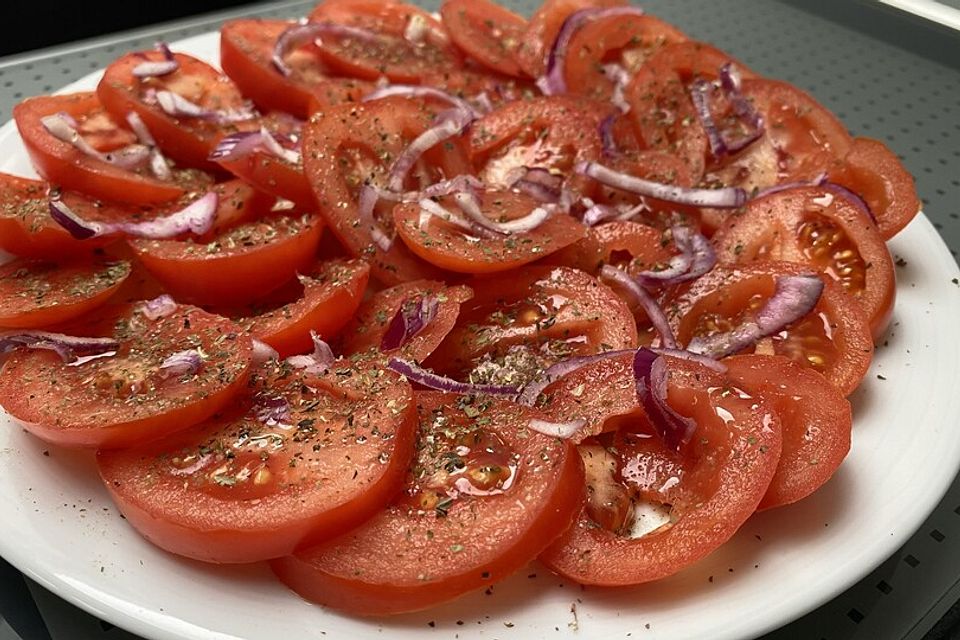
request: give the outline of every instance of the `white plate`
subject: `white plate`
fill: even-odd
[[[960,367],[960,291],[957,265],[929,221],[921,215],[891,243],[891,250],[908,262],[899,269],[899,296],[892,329],[877,352],[871,373],[853,398],[855,421],[852,452],[834,479],[815,496],[797,505],[753,517],[729,544],[698,565],[670,579],[636,589],[605,590],[561,583],[539,564],[494,587],[491,594],[478,593],[425,613],[383,620],[356,620],[302,601],[276,581],[266,566],[217,567],[180,559],[147,544],[119,516],[97,478],[90,454],[56,450],[0,420],[0,554],[33,579],[80,607],[123,628],[152,639],[399,638],[555,638],[565,636],[587,639],[636,637],[648,639],[709,638],[716,640],[752,637],[786,623],[836,596],[892,554],[927,517],[949,486],[960,464],[960,431],[956,427],[960,398],[955,388]],[[33,175],[12,122],[0,128],[0,171]],[[174,48],[216,62],[219,37],[214,32],[177,43]],[[84,90],[95,87],[97,73],[65,89]]]

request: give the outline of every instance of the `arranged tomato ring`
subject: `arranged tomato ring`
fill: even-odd
[[[580,445],[587,475],[588,501],[576,523],[539,558],[551,569],[582,584],[615,585],[637,584],[672,575],[707,555],[731,537],[758,506],[776,470],[781,448],[780,420],[768,406],[734,386],[721,375],[701,365],[681,360],[669,359],[668,403],[679,413],[696,421],[696,434],[685,451],[673,453],[638,420],[635,432],[622,432],[614,455],[598,445]],[[646,517],[634,517],[644,505],[654,511]]]
[[[272,360],[254,370],[245,399],[224,415],[184,433],[137,448],[98,454],[100,475],[128,521],[147,538],[160,547],[188,557],[215,562],[250,562],[283,556],[300,546],[332,538],[363,522],[385,506],[400,489],[414,449],[416,416],[411,386],[392,373],[337,362],[337,370],[320,376],[294,371],[286,364]]]
[[[412,473],[401,496],[383,512],[343,537],[271,563],[274,570],[283,582],[307,599],[359,615],[381,615],[420,610],[499,581],[531,561],[572,522],[582,502],[582,467],[572,446],[524,428],[537,414],[507,402],[432,393],[417,393],[420,422],[420,444]]]
[[[527,20],[490,0],[448,0],[439,8],[442,20],[453,43],[479,63],[496,72],[511,76],[522,76],[522,71],[514,56],[523,39],[527,26]]]
[[[62,328],[69,335],[113,337],[119,344],[115,354],[68,365],[52,351],[13,352],[0,370],[0,404],[20,425],[43,440],[61,445],[102,448],[127,447],[191,427],[225,407],[246,386],[251,358],[251,339],[234,323],[191,306],[177,305],[168,314],[150,320],[142,304],[111,306]],[[179,366],[185,357],[190,367]],[[25,383],[30,393],[23,393]]]
[[[734,66],[742,79],[750,79],[758,76],[741,62],[723,51],[707,43],[694,40],[666,43],[648,58],[645,65],[659,70],[669,70],[676,73],[685,83],[697,78],[715,80],[719,77],[721,68],[727,64]]]
[[[0,328],[36,328],[64,322],[82,315],[105,303],[121,286],[132,270],[128,262],[85,261],[77,263],[58,265],[52,263],[16,260],[0,266]]]

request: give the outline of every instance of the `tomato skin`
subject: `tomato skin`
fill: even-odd
[[[781,356],[744,355],[726,358],[727,376],[739,387],[760,398],[777,413],[782,427],[783,449],[777,469],[757,510],[763,510],[792,503],[810,495],[829,480],[849,451],[852,422],[851,404],[818,373]]]
[[[49,263],[16,260],[0,266],[0,328],[37,328],[67,321],[88,312],[105,303],[123,284],[131,272],[131,266],[128,262],[107,263],[102,261],[67,264],[60,266]]]
[[[670,453],[652,433],[624,434],[618,445],[621,477],[642,499],[672,506],[670,526],[635,539],[613,533],[594,524],[584,510],[576,523],[539,558],[552,570],[581,583],[608,586],[638,584],[669,576],[705,557],[730,538],[753,513],[773,477],[781,448],[780,428],[775,413],[755,399],[731,391],[725,378],[699,364],[670,358],[669,363],[668,403],[679,413],[697,420],[697,433],[681,454]],[[726,422],[718,417],[717,408],[721,408],[735,419]]]
[[[527,439],[516,436],[517,427],[537,414],[508,402],[493,400],[481,413],[490,420],[482,430],[495,435],[519,456],[523,471],[512,485],[497,495],[478,496],[462,495],[454,500],[442,518],[401,499],[359,528],[330,543],[302,551],[272,563],[273,570],[284,583],[309,600],[356,615],[380,616],[421,610],[495,583],[521,568],[570,524],[581,504],[583,492],[583,468],[572,445],[530,431]],[[427,435],[436,410],[459,426],[465,422],[457,413],[457,397],[431,392],[417,394],[421,418],[421,437]],[[408,494],[418,488],[408,484]]]
[[[896,282],[893,261],[881,235],[872,221],[844,196],[819,187],[803,187],[784,191],[750,201],[742,214],[730,215],[712,239],[720,261],[730,264],[740,264],[756,260],[781,260],[808,265],[842,284],[865,310],[875,340],[884,333],[892,315],[896,293]]]
[[[260,561],[289,554],[301,546],[315,544],[345,532],[380,511],[400,490],[413,452],[416,430],[416,414],[411,386],[390,371],[355,369],[349,380],[337,380],[334,372],[318,377],[302,375],[273,360],[255,371],[248,394],[225,416],[202,424],[190,431],[142,447],[115,452],[99,452],[97,460],[101,478],[128,521],[151,542],[173,553],[208,562],[233,563]],[[294,431],[260,421],[252,394],[260,391],[289,401]],[[184,453],[201,459],[200,468],[191,472],[188,465],[176,462]],[[256,464],[256,470],[247,477],[239,471]],[[214,458],[203,465],[203,454]],[[257,443],[273,442],[269,449]],[[300,408],[313,402],[315,409]],[[219,452],[232,451],[232,458]]]
[[[138,305],[115,305],[52,330],[79,336],[114,336],[122,343],[118,355],[99,358],[69,367],[53,352],[17,352],[10,355],[0,371],[0,404],[16,422],[41,439],[62,446],[96,448],[125,448],[189,427],[204,420],[227,405],[246,386],[252,354],[251,341],[235,323],[182,304],[172,314],[151,322],[140,313]],[[168,379],[160,373],[159,365],[172,354],[189,349],[201,349],[208,355],[197,375]],[[24,393],[24,379],[32,380],[29,393]]]
[[[78,119],[93,114],[102,114],[104,107],[94,92],[84,92],[58,96],[41,96],[28,99],[14,106],[13,115],[25,147],[37,172],[51,183],[101,199],[136,204],[157,204],[177,199],[184,194],[183,188],[175,183],[162,181],[127,170],[88,156],[71,145],[52,136],[44,127],[41,120],[46,116],[64,112]]]
[[[136,111],[164,153],[179,164],[212,172],[219,171],[219,165],[207,159],[222,136],[241,130],[257,129],[259,125],[256,119],[222,124],[199,118],[169,116],[158,104],[148,104],[143,95],[148,89],[169,90],[205,108],[222,110],[243,108],[246,104],[244,97],[230,80],[205,62],[184,54],[174,53],[175,59],[180,65],[179,70],[165,76],[141,79],[133,75],[133,69],[146,60],[158,61],[163,59],[163,53],[152,51],[125,54],[108,66],[97,88],[97,96],[107,111],[121,122],[130,111]]]
[[[728,63],[732,64],[739,73],[742,79],[751,79],[759,76],[741,62],[723,51],[707,43],[694,40],[688,40],[681,42],[668,42],[650,56],[646,63],[652,67],[663,70],[668,69],[677,74],[683,81],[688,82],[696,78],[714,80],[718,78],[721,66]]]
[[[490,0],[447,0],[439,7],[442,20],[453,43],[465,53],[489,69],[509,76],[522,77],[523,73],[513,56],[520,44],[527,26],[527,20]]]

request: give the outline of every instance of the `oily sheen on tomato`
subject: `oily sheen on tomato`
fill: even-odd
[[[15,260],[0,266],[0,328],[36,328],[64,322],[82,315],[105,303],[122,285],[131,272],[131,263],[88,260],[59,265],[53,263],[23,260]]]
[[[319,542],[343,533],[380,511],[400,489],[413,452],[416,429],[416,412],[410,385],[392,372],[337,361],[327,374],[311,374],[272,359],[254,370],[246,395],[227,412],[184,433],[138,448],[98,454],[100,475],[127,520],[145,537],[168,551],[204,561],[228,563],[259,561],[288,554],[299,546]]]
[[[639,584],[672,575],[698,561],[727,541],[757,508],[776,470],[781,448],[780,424],[775,412],[761,401],[731,384],[723,375],[694,362],[669,358],[667,401],[676,412],[696,421],[696,430],[689,444],[679,452],[669,450],[640,417],[629,431],[622,430],[613,449],[582,443],[578,449],[585,462],[588,500],[576,524],[539,557],[546,565],[563,576],[584,584],[613,585]],[[639,517],[641,507],[653,508]]]
[[[570,525],[582,503],[583,469],[571,444],[526,429],[528,422],[539,414],[506,401],[429,392],[416,394],[421,427],[418,453],[402,493],[388,508],[345,536],[271,563],[281,580],[306,599],[357,615],[374,616],[416,611],[496,583],[524,566]]]
[[[151,320],[140,304],[114,305],[55,329],[68,335],[110,337],[120,342],[117,351],[68,365],[52,351],[24,351],[11,354],[0,371],[0,404],[24,428],[44,440],[58,445],[104,448],[128,447],[188,428],[224,408],[246,385],[252,353],[251,341],[234,322],[190,306],[178,305],[172,313]],[[161,366],[172,356],[190,351],[200,358],[198,367],[179,373]]]

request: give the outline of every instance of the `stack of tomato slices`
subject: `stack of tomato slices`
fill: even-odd
[[[50,444],[95,449],[101,477],[129,523],[153,543],[176,554],[216,563],[270,562],[280,579],[309,600],[362,616],[421,610],[500,580],[535,559],[582,584],[630,585],[670,576],[717,549],[756,511],[801,501],[829,480],[849,450],[852,415],[847,397],[863,380],[895,304],[894,264],[885,245],[919,210],[912,179],[883,143],[851,136],[829,111],[792,85],[761,77],[726,54],[619,0],[549,0],[528,20],[486,0],[447,0],[437,15],[391,0],[327,0],[301,22],[239,19],[222,27],[221,70],[165,46],[126,54],[109,66],[95,92],[27,98],[13,114],[40,180],[0,175],[0,247],[17,257],[0,268],[0,403],[14,421]]]

